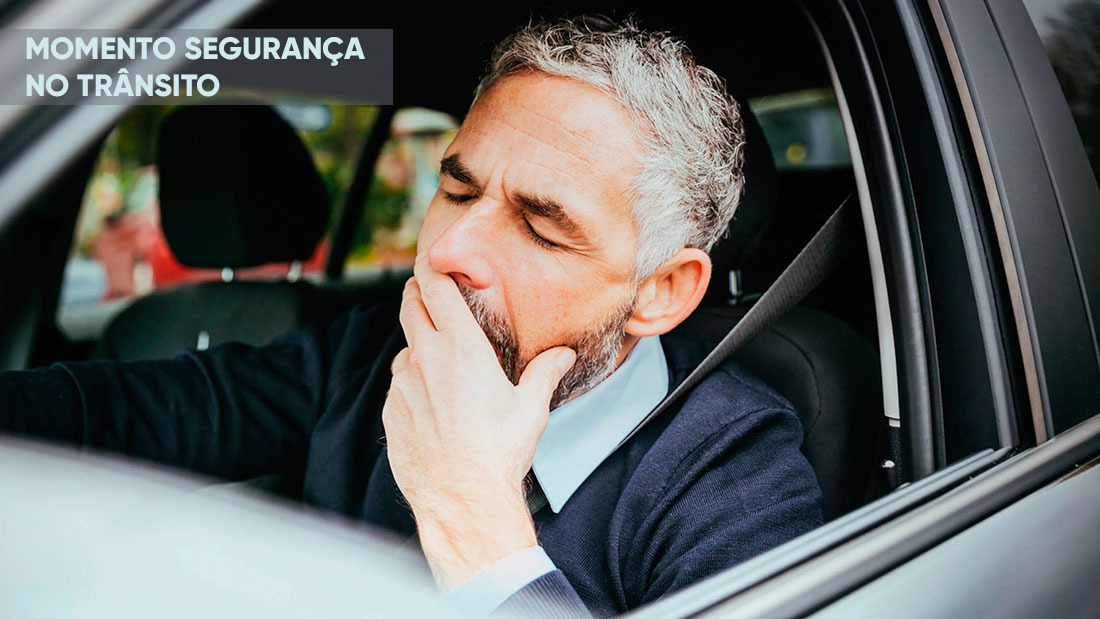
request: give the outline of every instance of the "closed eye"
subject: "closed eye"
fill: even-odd
[[[526,217],[522,217],[523,221],[529,236],[538,244],[548,249],[562,249],[562,246],[547,239],[538,234],[536,230],[531,225],[529,221]]]
[[[563,246],[553,242],[540,235],[531,225],[527,218],[521,216],[527,235],[534,241],[541,246],[547,249],[563,249]],[[472,194],[454,194],[443,190],[444,199],[451,203],[458,205],[469,203],[477,199],[477,196]]]
[[[475,200],[477,196],[470,194],[454,194],[444,191],[443,193],[445,200],[454,204],[464,204]]]

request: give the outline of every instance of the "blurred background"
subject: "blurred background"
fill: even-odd
[[[150,292],[192,282],[220,279],[220,270],[188,268],[176,261],[159,224],[158,175],[155,163],[155,137],[160,121],[174,110],[172,106],[142,106],[133,108],[108,136],[86,189],[61,293],[61,310],[87,304],[119,305]],[[416,254],[417,233],[438,183],[438,162],[457,132],[459,120],[444,112],[423,108],[404,108],[396,112],[380,155],[345,264],[345,277],[350,278],[410,265]],[[768,136],[773,156],[780,169],[836,169],[850,165],[841,119],[831,89],[806,89],[755,98],[749,101]],[[361,149],[378,115],[377,107],[277,97],[268,102],[293,127],[310,152],[333,204],[344,204]],[[333,210],[328,233],[311,258],[301,265],[303,277],[320,281],[328,256],[329,238],[339,220],[339,211]],[[281,263],[240,270],[234,276],[240,280],[285,276],[288,265]]]
[[[61,292],[61,311],[88,304],[116,306],[153,291],[192,282],[219,279],[219,270],[187,268],[176,260],[159,227],[157,172],[154,162],[155,137],[160,120],[172,111],[172,106],[140,106],[132,109],[108,136],[86,189]],[[445,112],[423,108],[403,108],[396,113],[374,173],[344,266],[344,277],[352,279],[412,264],[418,228],[438,183],[438,160],[456,134],[460,120]],[[1100,178],[1100,6],[1100,0],[1024,0],[1026,6],[1047,49],[1094,168]],[[810,88],[770,94],[748,99],[767,137],[774,160],[780,170],[825,170],[849,167],[850,161],[835,98],[830,88]],[[343,204],[354,175],[357,160],[378,113],[377,107],[310,99],[307,95],[255,93],[245,94],[265,100],[292,125],[309,150],[325,184],[332,204]],[[334,208],[328,232],[310,259],[301,265],[303,278],[321,280],[327,259],[331,236],[342,214]],[[285,276],[286,263],[241,270],[234,276],[245,279]],[[234,97],[242,94],[231,89],[221,96]],[[770,53],[780,56],[786,52],[777,48]]]
[[[101,152],[86,191],[62,290],[61,305],[117,302],[180,284],[220,278],[220,270],[187,268],[176,261],[159,226],[158,173],[154,162],[155,134],[160,121],[172,111],[172,106],[136,106],[111,132]],[[415,256],[417,231],[438,184],[438,161],[458,130],[458,122],[446,113],[420,108],[400,109],[391,124],[391,136],[383,148],[345,266],[347,275],[409,264]],[[310,152],[333,204],[342,204],[353,176],[355,163],[378,111],[377,107],[277,99],[271,102],[275,110],[294,128]],[[329,250],[328,234],[310,259],[302,264],[303,277],[320,278]],[[273,264],[242,270],[235,276],[246,279],[286,275],[287,264]]]

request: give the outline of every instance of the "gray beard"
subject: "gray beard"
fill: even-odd
[[[603,321],[594,328],[569,338],[560,344],[572,348],[577,354],[576,360],[560,381],[551,398],[550,405],[551,410],[592,388],[615,370],[618,355],[623,345],[625,324],[633,313],[636,300],[636,295],[626,303],[620,305]],[[513,384],[517,384],[531,358],[519,360],[519,345],[514,332],[508,326],[504,318],[487,307],[480,293],[466,285],[458,284],[459,288],[472,313],[498,355],[502,369]]]

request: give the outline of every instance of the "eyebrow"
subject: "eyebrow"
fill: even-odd
[[[459,160],[458,154],[453,154],[441,160],[440,165],[440,173],[449,176],[459,182],[476,187],[480,187],[472,172],[465,167]]]
[[[581,226],[570,217],[562,205],[550,198],[519,193],[513,198],[530,213],[538,217],[548,219],[568,235],[583,244],[588,245],[588,240]]]
[[[513,199],[528,212],[535,216],[549,220],[565,233],[581,244],[588,245],[589,241],[582,227],[573,219],[569,216],[567,210],[558,202],[548,197],[522,193],[516,193]],[[440,174],[448,176],[459,182],[478,189],[480,194],[480,185],[471,171],[463,165],[457,153],[442,159],[440,163]]]

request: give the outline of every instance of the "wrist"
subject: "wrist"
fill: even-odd
[[[482,491],[475,496],[438,496],[419,505],[413,505],[421,546],[440,588],[445,591],[464,582],[486,567],[519,550],[537,545],[537,537],[520,488],[508,488],[493,492]]]

